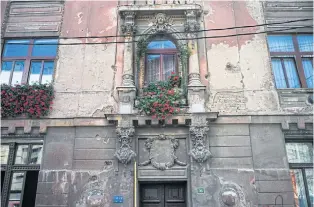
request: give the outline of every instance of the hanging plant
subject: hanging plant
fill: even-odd
[[[15,117],[21,115],[25,115],[25,116],[34,118],[35,117],[39,118],[39,117],[48,115],[50,109],[53,103],[52,101],[54,97],[54,92],[52,84],[45,84],[23,85],[18,85],[12,86],[5,84],[1,84],[1,114],[2,118],[9,117]]]
[[[167,81],[160,81],[151,83],[143,89],[143,95],[137,98],[136,106],[139,110],[147,115],[152,116],[152,118],[162,119],[163,120],[170,116],[171,116],[180,112],[180,107],[182,106],[181,99],[182,95],[180,87],[181,81],[181,77],[174,73],[173,72]]]

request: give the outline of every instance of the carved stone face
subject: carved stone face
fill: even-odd
[[[195,139],[195,145],[198,146],[203,146],[203,138],[201,136],[197,136]]]
[[[129,145],[129,143],[128,138],[124,137],[122,137],[121,140],[121,146],[124,147],[128,147]]]

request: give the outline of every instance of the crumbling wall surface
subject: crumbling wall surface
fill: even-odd
[[[116,146],[116,136],[114,127],[94,127],[58,127],[48,128],[45,141],[46,143],[43,156],[43,163],[39,174],[36,201],[36,207],[51,206],[85,207],[96,206],[111,207],[113,204],[113,197],[116,195],[123,196],[123,203],[119,206],[128,207],[133,206],[133,177],[132,164],[126,167],[119,165],[114,157],[114,153]]]
[[[55,72],[55,78],[54,82],[55,86],[56,96],[54,103],[54,109],[50,117],[56,118],[65,117],[91,117],[104,116],[105,113],[114,113],[116,105],[113,89],[115,88],[116,56],[116,44],[107,44],[105,43],[116,41],[114,37],[110,38],[94,38],[101,36],[112,36],[116,35],[117,25],[117,1],[65,1],[64,12],[61,36],[66,38],[61,39],[58,54],[58,60]],[[82,38],[74,38],[76,37],[84,37]]]
[[[251,114],[262,113],[267,114],[279,111],[279,104],[277,94],[274,86],[270,61],[267,48],[266,34],[239,35],[245,33],[257,33],[263,31],[264,27],[252,27],[250,28],[241,28],[228,30],[208,32],[207,36],[238,35],[230,37],[209,38],[207,42],[208,73],[209,75],[209,99],[207,105],[208,109],[212,111],[218,111],[222,114]],[[262,3],[257,1],[205,1],[205,9],[209,11],[205,18],[206,29],[216,28],[237,27],[248,25],[262,24],[264,20],[263,16]]]

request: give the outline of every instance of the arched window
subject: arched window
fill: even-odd
[[[177,51],[178,53],[176,46],[172,41],[165,39],[155,39],[149,43],[147,47],[146,58],[146,64],[145,83],[148,84],[152,82],[163,80],[165,80],[170,76],[172,72],[177,72],[177,61]]]

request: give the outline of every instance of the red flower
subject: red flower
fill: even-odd
[[[171,72],[171,74],[175,74],[175,72]]]
[[[154,119],[158,117],[155,115],[152,116],[153,120]]]

